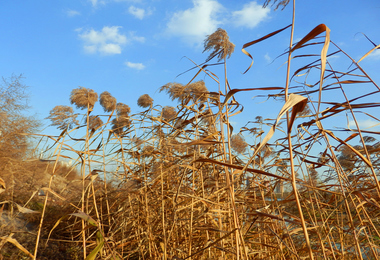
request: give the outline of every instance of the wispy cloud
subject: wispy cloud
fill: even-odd
[[[119,32],[120,26],[110,26],[112,27],[104,26],[101,31],[97,31],[93,29],[85,31],[78,36],[84,41],[84,50],[89,53],[100,53],[105,55],[120,54],[123,46],[127,43],[127,37]],[[80,28],[76,31],[82,31]]]
[[[360,129],[367,129],[376,127],[376,128],[380,126],[380,122],[370,119],[366,119],[368,120],[358,120],[358,124]],[[349,123],[349,128],[354,129],[356,129],[356,125],[354,121],[352,120],[350,120]]]
[[[88,0],[88,2],[90,2],[93,7],[96,7],[101,4],[101,5],[105,5],[111,2],[123,2],[136,3],[140,3],[143,1],[141,0]]]
[[[141,20],[148,16],[152,14],[152,11],[150,9],[146,10],[141,8],[138,8],[132,5],[128,8],[128,12],[137,18]]]
[[[268,15],[270,11],[270,8],[264,8],[260,5],[254,1],[247,4],[245,4],[241,10],[232,12],[232,20],[235,25],[235,26],[239,26],[246,27],[251,29],[257,26],[259,23],[268,18]]]
[[[138,70],[142,70],[145,69],[145,65],[144,65],[141,63],[133,63],[128,61],[124,63],[126,64],[125,65],[130,68]]]
[[[374,50],[371,54],[367,56],[367,58],[375,60],[380,60],[380,49],[375,49],[377,50]]]
[[[129,39],[132,41],[136,41],[142,43],[146,42],[145,41],[145,37],[139,36],[137,36],[135,32],[131,31],[130,33],[129,31]]]
[[[93,5],[91,6],[96,7],[100,4],[104,4],[107,2],[104,0],[87,0]]]
[[[78,11],[69,9],[69,10],[66,11],[66,15],[69,17],[72,17],[80,15],[80,12]]]
[[[221,4],[214,0],[193,0],[193,7],[188,9],[176,12],[173,14],[170,20],[167,24],[167,31],[169,34],[181,37],[188,43],[191,45],[195,44],[199,44],[203,41],[205,36],[215,31],[221,23],[217,18],[217,16],[223,9]]]
[[[272,60],[268,53],[267,52],[264,56],[264,57],[268,64],[269,63],[272,61]]]
[[[338,59],[341,57],[338,55],[335,55],[327,57],[327,61],[328,59],[329,61]]]

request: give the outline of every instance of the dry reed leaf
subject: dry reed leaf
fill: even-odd
[[[197,140],[185,143],[181,143],[181,145],[189,146],[194,145],[207,145],[218,144],[222,143],[222,142],[210,140],[208,139],[203,139],[201,140]]]
[[[238,165],[221,162],[215,160],[204,158],[206,159],[201,158],[194,161],[195,162],[207,162],[220,165],[225,166],[236,169],[241,170],[241,172],[243,172],[242,170],[245,168],[245,171],[251,172],[267,176],[285,180],[290,181],[288,178],[277,175],[271,173],[256,169],[247,168],[243,167]]]
[[[4,180],[0,177],[0,185],[1,185],[0,189],[0,193],[3,193],[1,192],[5,191],[6,187],[6,184]]]
[[[376,46],[368,52],[361,58],[356,62],[358,64],[360,62],[374,51],[375,51],[375,50],[380,48],[380,45],[378,45]]]
[[[297,233],[304,230],[302,229],[304,228],[297,228],[295,229],[294,229],[287,234],[289,235],[296,234]],[[317,227],[311,227],[307,228],[307,230],[313,230],[319,228]]]
[[[362,153],[361,153],[353,147],[344,141],[334,135],[331,131],[323,129],[324,133],[325,132],[333,138],[339,142],[345,145],[349,148],[359,157],[370,167],[372,167],[372,163],[365,157],[364,157]]]
[[[292,24],[289,25],[283,28],[268,34],[267,35],[256,40],[250,42],[243,45],[242,50],[243,53],[247,55],[247,56],[251,58],[251,61],[252,59],[250,66],[242,73],[245,74],[252,66],[254,61],[253,58],[250,53],[249,53],[244,49],[251,46],[252,45],[267,39],[275,35],[292,26]]]
[[[325,42],[322,49],[321,54],[321,60],[320,79],[319,96],[318,103],[317,114],[319,113],[320,109],[322,90],[324,75],[326,67],[327,53],[330,41],[330,29],[324,24],[320,24],[311,31],[294,46],[290,51],[291,53],[300,48],[307,42],[313,39],[323,32],[326,32],[325,38]]]
[[[289,125],[290,127],[293,125],[295,118],[296,113],[301,112],[306,105],[307,100],[308,99],[304,97],[299,95],[294,94],[290,94],[288,99],[282,108],[270,130],[264,138],[255,152],[252,156],[250,162],[254,158],[265,144],[270,140],[274,133],[276,128],[279,121],[286,112],[293,108],[294,115],[294,117],[292,113],[292,120],[289,121]],[[288,132],[292,129],[288,128]]]
[[[66,201],[66,199],[52,190],[52,189],[45,187],[40,189],[44,191],[45,191],[45,195],[47,191],[48,192],[61,199],[62,200]]]
[[[93,251],[84,259],[86,260],[95,260],[97,255],[102,249],[104,245],[105,242],[103,237],[101,233],[98,230],[96,234],[97,240],[96,238],[97,244],[97,245]],[[113,257],[114,260],[119,259],[114,257]]]
[[[9,236],[5,237],[1,237],[2,241],[2,245],[3,244],[7,242],[12,243],[14,245],[23,252],[30,257],[34,259],[34,256],[25,248],[15,239],[12,238],[13,234],[12,232]]]
[[[37,211],[31,210],[27,208],[23,207],[16,203],[15,203],[19,212],[26,214],[37,214],[35,213],[39,214],[41,212]]]
[[[78,217],[84,220],[90,224],[96,227],[97,227],[97,223],[92,217],[85,213],[81,211],[76,212],[78,213],[74,213],[68,214],[72,216]]]

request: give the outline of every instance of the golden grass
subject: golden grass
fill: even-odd
[[[47,136],[55,143],[43,149],[54,158],[73,159],[79,174],[65,176],[61,183],[70,183],[77,190],[59,189],[51,178],[43,183],[46,196],[42,202],[33,196],[34,186],[22,194],[31,194],[17,200],[9,200],[17,190],[11,185],[15,166],[10,160],[5,167],[10,173],[11,178],[2,180],[0,184],[7,186],[2,198],[10,211],[16,203],[43,213],[33,213],[34,223],[41,224],[35,229],[33,246],[25,247],[33,257],[42,260],[44,249],[53,247],[57,241],[64,246],[65,256],[73,254],[72,259],[235,259],[377,259],[380,251],[380,208],[379,159],[380,143],[373,137],[378,131],[361,130],[355,117],[360,113],[379,121],[370,109],[379,107],[379,103],[369,102],[366,97],[379,98],[379,88],[359,64],[333,43],[335,51],[329,52],[329,31],[327,25],[319,25],[295,45],[291,36],[288,60],[287,80],[284,88],[275,87],[243,89],[230,89],[227,82],[227,71],[225,66],[225,93],[208,91],[203,80],[186,84],[169,83],[162,88],[172,100],[178,101],[178,107],[153,105],[153,100],[146,94],[139,98],[138,105],[147,111],[131,115],[129,106],[118,102],[107,92],[101,93],[100,102],[106,112],[112,112],[102,120],[100,116],[90,115],[98,95],[82,88],[72,93],[71,100],[79,108],[87,109],[84,119],[88,124],[70,129],[68,121],[54,125],[64,130],[59,137]],[[248,118],[249,123],[233,136],[229,118],[238,113],[241,105],[235,99],[236,92],[265,91],[268,98],[281,98],[282,106],[276,119]],[[224,39],[208,38],[206,49],[213,51],[211,56],[224,61],[224,67],[233,47],[222,42],[229,37],[219,30]],[[309,47],[319,46],[320,56],[291,73],[291,60],[307,58],[305,55],[291,56]],[[337,53],[344,56],[353,63],[349,71],[334,70],[327,57]],[[330,129],[335,116],[346,114],[356,122],[356,129]],[[362,95],[348,98],[350,84],[364,83],[371,87],[363,88]],[[251,57],[246,48],[284,32],[289,26],[244,45],[244,52]],[[293,78],[304,73],[316,81],[290,87]],[[52,163],[44,166],[50,174],[62,176],[62,166]],[[2,247],[12,236],[3,232]],[[247,141],[249,135],[253,136],[254,143]],[[211,49],[214,41],[220,47]],[[322,41],[318,37],[322,33],[326,33]],[[328,93],[335,93],[332,102]],[[73,137],[75,133],[84,136]]]

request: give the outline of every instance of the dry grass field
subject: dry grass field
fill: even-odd
[[[1,200],[0,259],[260,259],[380,259],[380,182],[379,165],[380,143],[376,138],[379,132],[361,129],[356,120],[358,113],[378,121],[377,116],[380,88],[360,65],[361,60],[355,60],[331,40],[328,25],[320,24],[298,42],[293,43],[293,26],[289,25],[243,46],[243,51],[251,60],[250,48],[281,33],[290,35],[288,49],[284,54],[287,70],[283,86],[244,89],[228,84],[228,58],[233,54],[235,47],[224,30],[219,29],[205,40],[205,51],[211,53],[206,62],[195,66],[193,80],[186,83],[171,82],[161,87],[160,91],[177,103],[175,107],[156,104],[149,94],[142,95],[137,102],[143,112],[132,114],[128,105],[120,102],[106,91],[99,95],[90,89],[82,87],[72,90],[70,100],[72,106],[58,106],[52,109],[48,118],[62,133],[58,136],[26,134],[38,141],[34,154],[42,153],[43,157],[33,156],[19,160],[2,155],[0,167]],[[231,118],[242,112],[243,105],[234,97],[238,92],[251,93],[259,90],[270,99],[282,103],[277,118],[264,118],[259,115],[247,119],[247,125],[239,130],[233,129]],[[338,54],[353,63],[346,71],[337,70],[329,62],[329,57]],[[357,123],[352,129],[334,124],[335,117],[343,114]],[[213,80],[219,89],[208,89],[204,81],[197,79],[199,75]],[[217,63],[225,69],[223,75],[216,75],[210,65]],[[351,92],[354,85],[362,88],[361,95],[353,96]],[[93,112],[95,106],[101,106],[105,112],[96,116]],[[304,64],[294,69],[291,64],[295,62]]]

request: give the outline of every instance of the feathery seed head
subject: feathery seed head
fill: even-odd
[[[118,117],[113,119],[111,123],[112,127],[112,131],[117,135],[120,136],[123,134],[124,130],[125,127],[129,127],[131,125],[131,121],[130,121],[129,117],[124,116],[120,116]]]
[[[74,114],[73,108],[69,106],[66,106],[60,105],[55,107],[51,110],[49,114],[51,114],[45,119],[50,119],[52,123],[51,126],[57,126],[58,129],[63,130],[67,128],[70,129],[76,125],[80,125],[76,118],[78,114]]]
[[[191,98],[195,101],[205,102],[207,100],[208,96],[208,90],[203,80],[199,80],[201,81],[194,82],[188,85],[185,91],[186,91]]]
[[[145,95],[140,96],[137,102],[138,106],[142,107],[143,108],[151,107],[153,104],[153,99],[147,94],[143,94]]]
[[[105,91],[101,93],[100,98],[100,103],[103,108],[105,112],[110,112],[116,109],[116,98],[112,96],[109,92]]]
[[[160,88],[160,92],[165,91],[167,92],[172,100],[173,102],[176,98],[178,101],[182,101],[185,96],[185,85],[184,87],[181,83],[177,83],[173,82],[175,83],[169,83],[165,85]]]
[[[236,151],[236,152],[241,154],[244,153],[248,145],[245,141],[242,135],[240,134],[236,134],[231,137],[231,145],[232,149]]]
[[[128,116],[130,112],[130,107],[127,105],[123,103],[117,103],[116,107],[117,113],[120,116]]]
[[[175,118],[177,114],[176,109],[173,107],[169,106],[165,106],[162,110],[162,116],[165,120],[169,121]]]
[[[88,107],[91,111],[98,99],[98,94],[91,89],[89,89],[82,87],[78,87],[80,88],[73,89],[70,96],[70,100],[71,104],[75,104],[77,108],[84,109]]]
[[[95,129],[95,130],[102,126],[103,125],[103,121],[98,117],[100,116],[90,116],[89,119],[89,128],[91,129]]]
[[[211,60],[214,56],[218,56],[218,61],[225,60],[223,59],[229,58],[234,51],[235,46],[233,43],[229,41],[229,37],[227,33],[224,29],[218,28],[215,32],[210,35],[209,34],[204,42],[204,52],[212,50],[212,52],[207,59],[207,61]]]

